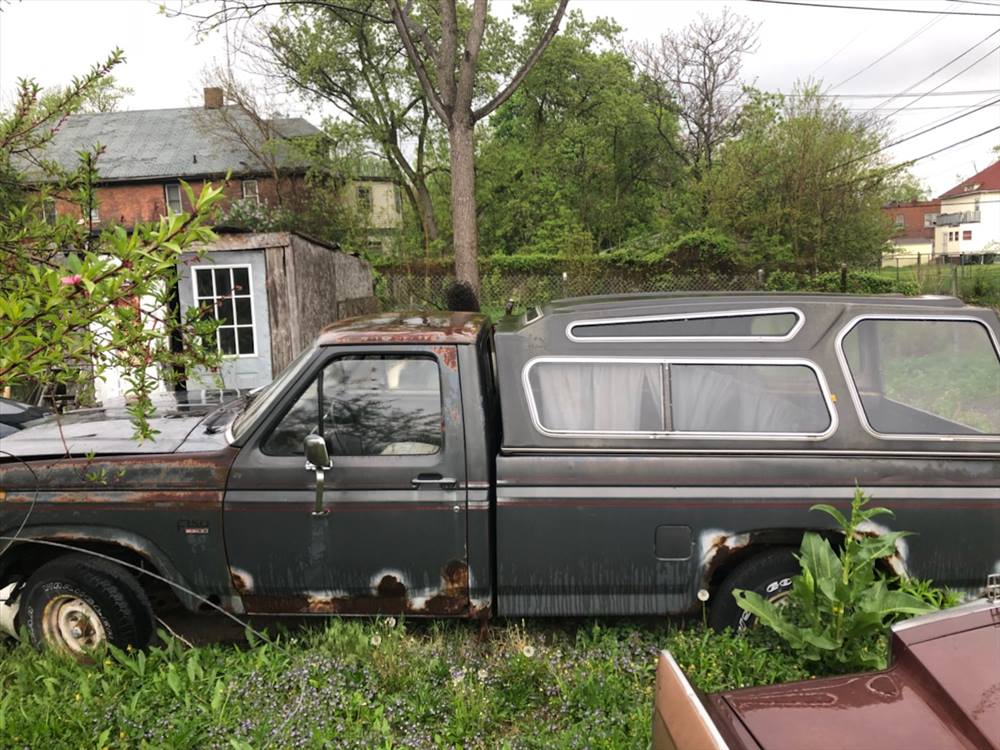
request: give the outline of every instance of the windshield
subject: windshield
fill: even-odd
[[[276,379],[259,391],[252,395],[243,411],[233,422],[230,428],[233,439],[238,441],[243,438],[251,426],[257,422],[259,416],[266,412],[271,405],[290,382],[294,380],[310,359],[317,347],[313,346],[304,350],[294,359]]]

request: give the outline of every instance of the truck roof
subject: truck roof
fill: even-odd
[[[475,342],[484,328],[489,325],[489,318],[483,314],[467,312],[433,311],[415,311],[407,311],[378,313],[346,319],[328,325],[319,333],[318,346],[354,344],[466,344]]]

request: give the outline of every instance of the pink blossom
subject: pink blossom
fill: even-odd
[[[82,280],[81,275],[77,274],[67,276],[60,278],[60,283],[64,285],[74,286],[79,284]]]

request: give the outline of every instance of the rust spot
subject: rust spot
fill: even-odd
[[[457,370],[458,364],[457,349],[452,346],[437,346],[432,349],[439,357],[443,365],[450,370]]]
[[[325,327],[319,337],[319,346],[352,344],[391,343],[460,344],[474,343],[480,332],[489,322],[485,315],[465,312],[413,311],[381,313],[353,318],[336,322]]]
[[[383,575],[372,592],[347,596],[333,596],[320,592],[304,596],[270,596],[258,593],[251,594],[240,589],[234,573],[234,585],[241,594],[247,611],[254,613],[311,614],[359,614],[363,615],[398,614],[427,615],[462,615],[472,618],[488,617],[488,607],[471,607],[469,601],[469,574],[467,563],[455,560],[447,563],[442,570],[442,584],[440,590],[420,605],[411,598],[405,584],[392,574]]]
[[[239,573],[234,570],[231,574],[231,578],[234,589],[241,595],[249,593],[252,589],[247,580]]]
[[[0,465],[0,484],[6,489],[32,490],[36,489],[85,490],[94,497],[112,490],[220,490],[224,489],[229,469],[237,453],[236,449],[228,447],[218,451],[198,453],[106,456],[94,458],[52,458],[32,461],[26,466],[18,462]],[[106,484],[87,477],[104,476]]]

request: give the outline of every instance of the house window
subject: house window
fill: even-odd
[[[904,215],[898,214],[895,217],[894,222],[896,227],[905,227],[905,219]]]
[[[179,214],[183,212],[182,195],[180,185],[176,183],[165,185],[165,202],[168,214]]]
[[[260,202],[258,181],[254,179],[247,180],[242,180],[242,195],[243,199],[251,202],[258,206]]]
[[[356,195],[358,208],[368,213],[372,212],[373,203],[371,186],[358,186],[356,189]]]
[[[249,266],[237,266],[227,267],[212,266],[193,268],[196,306],[208,310],[211,316],[221,322],[216,334],[218,350],[225,356],[251,356],[256,354],[252,291]]]
[[[923,215],[924,228],[931,228],[936,226],[936,222],[938,214],[936,213],[927,213]]]
[[[972,231],[970,230],[963,230],[962,235],[962,239],[965,240],[971,240],[972,238]]]
[[[57,217],[56,203],[53,198],[44,198],[42,204],[42,213],[44,222],[49,225],[55,225]]]

